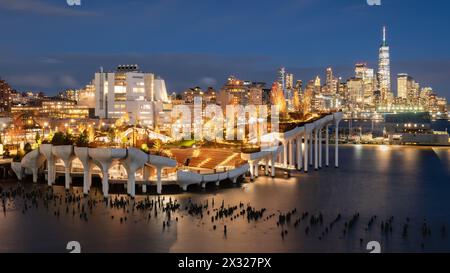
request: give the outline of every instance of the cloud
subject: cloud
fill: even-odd
[[[43,63],[48,64],[58,64],[62,62],[63,61],[53,58],[44,58],[40,61]]]
[[[215,78],[209,77],[203,77],[200,81],[203,85],[208,86],[215,86],[217,84],[217,80]]]
[[[13,87],[16,86],[21,86],[31,88],[35,88],[33,89],[39,88],[39,89],[43,88],[45,89],[50,88],[54,85],[54,81],[53,77],[48,75],[42,74],[28,74],[24,75],[15,75],[5,76],[5,78]],[[26,91],[24,90],[19,90],[22,91]]]
[[[59,6],[45,2],[41,0],[0,0],[0,10],[5,10],[37,14],[44,15],[69,16],[84,16],[95,15],[95,13],[90,11],[84,10],[83,6],[79,7],[71,6],[67,5],[65,0],[61,0],[61,5]]]
[[[407,73],[414,78],[423,86],[429,86],[433,88],[439,95],[444,95],[450,100],[450,59],[441,59],[439,60],[401,60],[394,64],[394,68],[395,74],[391,74],[396,77],[397,73]],[[396,78],[392,80],[396,82]]]
[[[35,91],[39,91],[56,90],[52,94],[61,89],[66,88],[77,88],[81,86],[74,76],[55,73],[38,73],[36,74],[26,74],[22,75],[18,74],[8,75],[4,77],[13,87],[22,91],[31,90]]]
[[[181,92],[187,88],[198,86],[205,88],[209,87],[220,88],[226,81],[229,75],[233,75],[243,80],[264,81],[269,87],[277,76],[277,69],[283,64],[265,56],[253,56],[209,54],[177,53],[134,54],[130,53],[120,54],[82,54],[49,54],[45,58],[59,61],[58,65],[42,65],[42,62],[29,62],[40,58],[29,56],[2,59],[0,66],[0,74],[18,90],[37,90],[54,94],[66,88],[80,88],[92,80],[95,72],[99,71],[99,67],[103,65],[105,72],[114,71],[118,64],[139,64],[142,71],[153,73],[165,79],[169,91]],[[396,74],[404,72],[408,73],[421,83],[421,86],[431,86],[441,96],[446,96],[450,98],[450,60],[415,60],[405,61],[399,60],[393,63],[392,70],[392,77],[393,89],[396,90]],[[290,73],[294,73],[295,79],[303,79],[304,85],[318,74],[324,81],[326,66],[303,66],[287,65],[286,67]],[[331,64],[336,76],[341,76],[344,81],[354,75],[354,63]],[[376,63],[371,66],[376,69]]]
[[[74,88],[78,86],[79,86],[79,84],[75,78],[71,76],[67,75],[62,75],[59,80],[62,86],[69,88]]]
[[[93,77],[95,72],[99,71],[101,65],[105,71],[114,71],[118,64],[138,64],[142,71],[150,72],[165,79],[170,92],[174,91],[180,92],[187,88],[197,86],[204,88],[211,86],[216,87],[220,87],[226,80],[228,76],[233,75],[243,79],[265,79],[269,78],[272,82],[276,77],[276,65],[271,65],[271,59],[261,56],[225,56],[213,54],[170,53],[150,54],[68,54],[48,56],[61,61],[62,64],[57,66],[36,66],[30,67],[28,64],[28,69],[44,69],[52,73],[59,75],[70,75],[79,83],[83,85],[89,82]],[[2,67],[0,63],[0,72]],[[12,63],[9,65],[16,65]]]

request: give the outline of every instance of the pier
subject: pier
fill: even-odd
[[[261,150],[256,152],[235,154],[231,153],[213,153],[214,149],[206,149],[200,148],[195,162],[186,166],[185,162],[188,157],[174,150],[175,157],[171,158],[161,155],[149,154],[135,148],[98,148],[78,147],[71,145],[56,146],[51,144],[43,144],[38,148],[25,155],[21,162],[11,162],[11,167],[19,180],[28,174],[33,177],[33,182],[37,183],[40,174],[44,174],[49,187],[55,184],[56,177],[64,176],[66,190],[70,189],[73,176],[83,176],[83,194],[89,194],[93,175],[102,178],[102,191],[104,198],[108,197],[110,183],[123,184],[130,196],[134,197],[136,185],[140,185],[145,194],[148,185],[156,185],[158,194],[162,194],[162,185],[175,184],[181,187],[184,191],[188,190],[188,186],[196,184],[206,188],[206,183],[213,183],[217,185],[226,180],[236,183],[238,179],[248,175],[252,181],[259,176],[259,168],[263,166],[265,175],[275,177],[277,168],[286,171],[303,170],[306,174],[311,166],[315,171],[330,165],[329,157],[330,147],[330,126],[334,126],[335,130],[334,138],[335,168],[339,167],[339,124],[342,119],[342,113],[338,112],[326,115],[283,132],[270,133],[261,137]],[[325,157],[321,156],[325,149]]]

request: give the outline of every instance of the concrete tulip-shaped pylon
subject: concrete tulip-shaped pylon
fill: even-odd
[[[53,145],[52,152],[55,157],[59,158],[63,161],[65,168],[65,190],[69,190],[72,183],[71,172],[73,159],[75,159],[74,150],[73,146],[71,145],[65,145],[57,146]]]
[[[47,164],[47,178],[48,186],[52,186],[55,182],[55,158],[52,152],[53,145],[51,144],[41,144],[39,148],[40,153],[46,158]]]
[[[105,148],[89,148],[89,157],[91,157],[96,165],[101,169],[102,173],[102,187],[103,195],[106,199],[109,194],[109,170],[113,162],[117,160],[125,158],[127,155],[127,149]]]
[[[125,168],[127,172],[128,177],[127,182],[127,192],[130,196],[135,197],[136,172],[140,169],[144,168],[144,167],[148,160],[148,155],[142,151],[136,148],[128,148],[127,158],[121,160],[121,162]]]
[[[81,162],[83,166],[83,191],[84,195],[88,195],[91,187],[92,181],[92,170],[95,165],[92,160],[89,156],[89,148],[85,147],[74,147],[74,152]]]

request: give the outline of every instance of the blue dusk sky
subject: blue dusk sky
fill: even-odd
[[[119,64],[139,64],[142,71],[151,72],[164,78],[170,91],[180,92],[186,88],[195,86],[220,88],[230,74],[246,80],[274,82],[278,68],[284,66],[298,78],[307,81],[318,75],[324,80],[325,67],[332,66],[336,75],[345,79],[352,76],[355,62],[366,62],[373,68],[377,67],[378,49],[381,43],[383,24],[388,27],[388,42],[391,48],[392,76],[393,87],[396,92],[396,73],[408,73],[424,86],[431,86],[440,95],[450,98],[450,0],[381,0],[382,6],[368,6],[365,0],[125,0],[81,0],[81,6],[68,6],[65,0],[0,0],[1,41],[0,46],[0,77],[7,80],[15,88],[21,91],[33,90],[54,94],[64,89],[82,87],[93,78],[93,73],[103,66],[105,70],[111,71]]]

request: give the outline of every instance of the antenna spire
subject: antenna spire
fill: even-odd
[[[383,45],[386,45],[386,26],[383,26]]]

